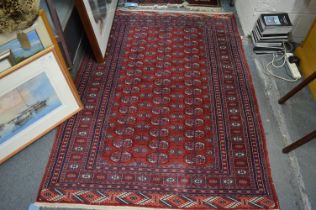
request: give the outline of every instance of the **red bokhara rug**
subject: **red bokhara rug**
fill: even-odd
[[[131,206],[177,209],[278,209],[278,202],[272,183],[264,135],[254,91],[234,16],[230,15],[215,15],[117,11],[114,21],[105,64],[96,64],[90,56],[86,55],[81,65],[76,83],[86,108],[60,127],[38,195],[37,202],[71,204],[84,204],[100,206]]]

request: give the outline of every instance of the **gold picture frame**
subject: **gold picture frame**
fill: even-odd
[[[12,62],[12,67],[0,72],[0,164],[8,159],[20,151],[81,110],[83,106],[81,102],[72,78],[67,68],[59,47],[44,11],[40,10],[38,18],[30,28],[24,30],[25,33],[35,30],[44,47],[40,51],[18,63]],[[16,33],[0,35],[2,43],[15,39]],[[3,59],[8,59],[7,55],[3,55]]]
[[[54,34],[47,17],[45,14],[44,10],[40,10],[39,13],[38,18],[34,21],[33,25],[22,31],[17,32],[7,33],[0,34],[0,54],[6,52],[4,51],[11,50],[11,56],[14,61],[14,65],[17,65],[17,67],[22,66],[29,62],[28,59],[33,56],[37,53],[51,46],[55,46],[55,50],[59,57],[62,58],[62,54],[60,50]],[[29,37],[31,45],[31,49],[24,50],[22,49],[18,39],[18,34],[23,32]],[[6,70],[0,71],[0,78],[4,77],[12,71],[12,69],[8,69]],[[22,57],[21,55],[22,53],[26,59],[16,59],[16,57]],[[66,62],[62,59],[62,63]]]
[[[0,164],[20,151],[33,142],[82,109],[82,105],[74,84],[70,75],[53,45],[31,57],[21,65],[12,67],[9,74],[0,79],[0,137]]]

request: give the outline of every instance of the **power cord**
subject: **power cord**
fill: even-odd
[[[265,67],[266,71],[265,74],[269,75],[267,76],[272,76],[279,79],[289,82],[295,82],[299,79],[289,79],[281,76],[274,73],[270,67],[271,66],[277,69],[283,68],[286,62],[286,55],[287,51],[288,51],[284,42],[283,43],[283,52],[280,57],[279,55],[281,55],[277,53],[273,53],[272,58],[272,60],[268,63],[267,63]],[[293,51],[294,46],[290,43],[286,43],[288,44],[290,48],[289,51]],[[282,63],[280,64],[275,63],[280,61],[282,61]]]

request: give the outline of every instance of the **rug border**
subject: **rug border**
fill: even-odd
[[[184,14],[190,15],[190,13],[202,13],[202,15],[210,16],[223,15],[231,16],[233,21],[232,27],[233,31],[238,31],[238,38],[235,39],[237,44],[240,49],[240,54],[245,61],[241,63],[245,65],[245,71],[249,84],[250,94],[254,97],[253,101],[254,105],[254,109],[258,118],[258,123],[260,127],[261,131],[262,142],[264,158],[265,160],[264,165],[267,170],[266,172],[269,182],[271,186],[272,195],[275,203],[275,207],[266,210],[278,210],[280,209],[279,201],[275,187],[272,177],[272,172],[270,163],[266,137],[260,113],[258,100],[256,95],[255,88],[247,58],[246,59],[245,51],[240,33],[237,22],[236,17],[232,12],[224,13],[218,13],[196,12],[197,11],[191,12],[189,11]],[[82,204],[76,204],[64,202],[63,203],[53,202],[39,202],[40,193],[44,184],[46,175],[47,175],[52,156],[54,155],[53,150],[57,143],[57,138],[58,134],[62,131],[63,126],[58,126],[57,131],[54,138],[54,142],[45,169],[41,182],[38,189],[38,195],[37,193],[35,204],[45,207],[55,207],[75,208],[79,207],[86,208],[98,208],[103,209],[107,207],[114,207],[108,210],[118,210],[131,208],[131,210],[140,210],[144,207],[144,210],[182,210],[179,208],[156,208],[143,206],[131,205],[126,206],[106,205]],[[85,65],[83,65],[92,56],[86,56],[80,63],[80,67],[76,75],[75,80],[76,85],[83,71]],[[125,10],[121,10],[119,9],[114,12],[122,11],[125,12],[140,12],[159,13],[163,13],[160,11],[155,11]],[[168,11],[164,13],[179,13],[183,11]],[[241,209],[244,210],[259,210],[257,207],[256,209],[250,208],[252,209]],[[227,210],[227,208],[221,208],[220,210]],[[206,210],[204,209],[193,209],[196,210]],[[259,209],[261,210],[265,210],[265,209]]]
[[[254,102],[256,113],[258,117],[258,121],[260,126],[262,139],[263,139],[263,146],[265,157],[265,166],[268,170],[267,174],[268,176],[269,181],[271,185],[271,188],[274,200],[277,208],[280,208],[279,201],[274,183],[272,177],[272,173],[271,166],[269,158],[268,148],[267,143],[267,139],[265,134],[261,116],[259,107],[259,103],[256,94],[255,88],[252,77],[250,69],[247,58],[246,59],[245,51],[244,47],[242,43],[242,36],[238,36],[238,44],[240,48],[241,46],[242,52],[241,51],[242,58],[246,62],[243,62],[248,73],[248,80],[250,88],[251,93],[254,98]],[[233,15],[233,20],[235,23],[235,25],[233,25],[234,29],[240,34],[238,27],[237,22],[235,15]]]
[[[57,142],[57,138],[63,127],[63,124],[67,122],[66,120],[65,122],[57,127],[55,135],[53,141],[54,141],[50,151],[50,154],[44,170],[44,172],[42,176],[42,180],[41,181],[38,189],[38,193],[36,197],[35,203],[38,202],[40,195],[41,190],[43,185],[44,185],[46,175],[48,174],[50,162],[52,162],[51,160],[51,156],[52,158],[54,154],[53,152],[56,145],[58,141]],[[87,56],[83,59],[82,59],[79,65],[80,67],[75,77],[74,84],[77,85],[77,83],[80,77],[78,76],[82,74],[83,70],[84,71],[82,66],[83,66],[82,64],[86,62],[87,64],[87,60],[92,56]],[[89,47],[84,47],[84,50],[91,51],[87,48]],[[73,116],[74,118],[78,113]],[[84,104],[83,105],[84,107]]]

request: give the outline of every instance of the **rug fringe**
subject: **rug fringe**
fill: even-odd
[[[224,11],[222,7],[214,7],[200,6],[196,6],[195,4],[195,6],[188,4],[190,3],[184,2],[183,4],[184,8],[185,8],[191,11],[197,11],[212,12],[222,12]]]
[[[136,7],[132,7],[128,9],[135,10],[149,9],[152,10],[168,10],[170,9],[172,11],[176,9],[186,9],[186,10],[184,10],[179,11],[182,12],[188,12],[186,11],[187,10],[189,11],[194,11],[213,12],[223,12],[223,9],[220,7],[209,7],[197,6],[193,6],[186,2],[185,2],[181,4],[167,4],[163,5],[159,4],[145,5],[140,4]]]
[[[190,13],[201,14],[210,15],[223,14],[227,14],[231,15],[234,13],[232,12],[221,12],[223,11],[214,12],[210,13],[209,11],[204,11],[194,10],[196,11],[190,10],[168,10],[168,8],[164,9],[158,9],[156,10],[148,8],[127,8],[121,7],[116,9],[121,11],[138,12],[151,12],[168,13],[185,13],[183,14]]]

